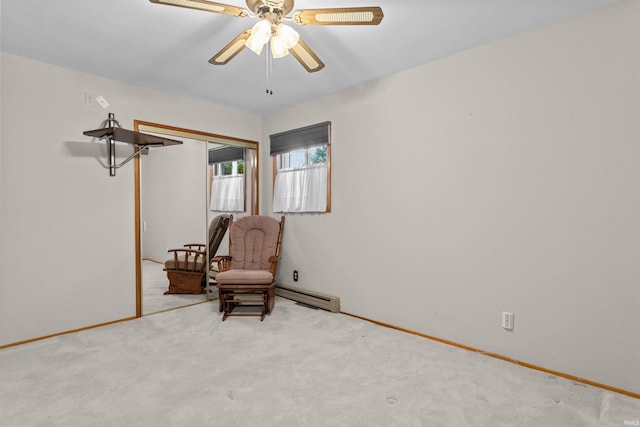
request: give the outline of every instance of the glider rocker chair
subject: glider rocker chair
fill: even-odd
[[[229,255],[214,258],[218,263],[219,271],[216,277],[219,299],[219,311],[224,312],[223,321],[229,316],[260,316],[262,321],[273,310],[275,297],[275,279],[280,253],[285,219],[283,215],[279,221],[268,216],[253,215],[241,218],[235,222],[231,221],[229,233]],[[246,311],[241,306],[261,307],[261,311]]]
[[[206,271],[207,266],[206,257],[206,245],[202,244],[185,244],[183,248],[168,250],[174,257],[166,261],[164,271],[167,271],[167,275],[169,280],[169,288],[164,294],[201,294],[205,288],[208,275]],[[209,236],[209,257],[213,258],[222,240],[231,220],[231,215],[219,215],[211,221],[208,232]]]

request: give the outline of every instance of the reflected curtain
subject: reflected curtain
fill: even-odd
[[[244,211],[244,175],[237,175],[235,176],[214,176],[211,185],[211,201],[210,210],[222,212],[240,212]]]
[[[325,212],[327,199],[327,167],[325,163],[320,165],[313,165],[298,169],[279,171],[276,176],[274,185],[273,212]]]

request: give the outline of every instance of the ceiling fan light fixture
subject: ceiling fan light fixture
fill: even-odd
[[[272,37],[270,42],[271,48],[271,53],[273,58],[280,58],[286,56],[289,52],[283,39],[278,36]]]
[[[255,54],[260,55],[262,51],[264,44],[265,43],[260,43],[256,42],[252,35],[245,41],[245,46],[254,52]]]
[[[299,34],[292,28],[286,25],[279,23],[277,27],[277,32],[278,36],[283,42],[287,49],[291,49],[298,43],[299,39]]]
[[[261,19],[252,27],[251,32],[251,36],[246,40],[245,45],[247,47],[258,55],[260,55],[264,45],[268,42],[271,35],[271,22],[267,19]]]

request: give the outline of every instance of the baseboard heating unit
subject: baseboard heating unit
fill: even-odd
[[[275,292],[277,296],[296,301],[303,304],[333,312],[340,312],[340,301],[339,297],[334,296],[302,288],[286,285],[276,284]]]

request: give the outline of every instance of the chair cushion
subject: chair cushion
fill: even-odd
[[[231,226],[230,234],[230,238],[232,262],[232,269],[255,270],[268,270],[271,268],[270,257],[275,255],[278,242],[278,238],[280,230],[280,222],[270,217],[253,215],[241,218]]]
[[[273,282],[274,278],[270,271],[266,270],[244,270],[233,269],[222,272],[219,272],[216,276],[216,282],[220,285],[225,285],[229,284],[234,285],[251,285],[255,284],[258,285],[265,284],[267,285]]]
[[[176,270],[174,269],[183,270],[187,270],[187,266],[185,266],[185,255],[183,254],[178,256],[178,263],[177,267],[174,258],[165,261],[164,265],[166,270]],[[204,261],[203,257],[198,257],[198,261],[196,262],[195,269],[193,266],[194,256],[190,256],[189,258],[188,270],[193,271],[200,272],[204,270]]]

